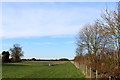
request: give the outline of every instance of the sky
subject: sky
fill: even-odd
[[[111,9],[115,8],[116,4],[115,2],[2,2],[2,26],[0,29],[0,36],[2,40],[2,49],[1,51],[5,50],[6,51],[13,47],[13,44],[20,44],[24,52],[24,57],[21,58],[32,58],[49,59],[53,59],[66,58],[73,59],[76,54],[75,52],[76,46],[76,39],[79,32],[84,25],[88,23],[92,23],[97,19],[99,19],[103,10],[107,7]]]

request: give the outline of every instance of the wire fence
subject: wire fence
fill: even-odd
[[[89,67],[83,64],[78,63],[74,61],[71,61],[72,64],[83,73],[86,77],[87,78],[101,78],[101,76],[98,72],[97,70],[90,69],[92,68],[90,67]]]

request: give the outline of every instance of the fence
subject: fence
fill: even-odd
[[[86,77],[87,78],[101,78],[101,76],[98,72],[97,70],[92,70],[91,67],[89,67],[83,64],[78,63],[74,61],[71,61],[71,63],[75,65],[75,67],[81,71],[82,71],[82,72]]]

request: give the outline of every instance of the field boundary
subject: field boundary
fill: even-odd
[[[77,63],[79,62],[71,61],[72,64],[83,73],[86,78],[101,78],[101,76],[102,75],[98,74],[98,71],[94,71],[92,68],[87,66],[83,64]]]
[[[73,64],[79,71],[83,72],[82,73],[85,77],[86,78],[90,78],[90,76],[86,76],[85,72],[80,69],[79,65],[74,62],[75,61],[70,61],[72,65]]]

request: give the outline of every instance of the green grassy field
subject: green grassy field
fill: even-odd
[[[25,62],[17,63],[4,63],[2,67],[2,78],[84,78],[84,75],[77,69],[76,69],[74,65],[69,62],[61,61],[50,61],[52,62],[44,61],[23,61]],[[55,64],[54,66],[48,66],[48,63]]]

